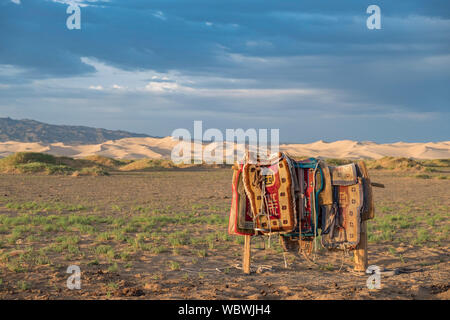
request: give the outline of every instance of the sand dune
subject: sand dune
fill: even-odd
[[[317,142],[310,144],[301,144],[281,145],[280,149],[294,155],[315,156],[319,155],[323,157],[334,158],[342,158],[355,159],[360,158],[377,159],[385,156],[404,157],[419,159],[432,159],[449,158],[450,154],[450,142],[426,143],[407,143],[401,142],[389,144],[379,144],[372,142],[358,142],[347,140],[328,143],[324,142]]]
[[[280,145],[280,150],[288,153],[293,156],[309,156],[314,157],[359,159],[363,158],[376,159],[386,156],[405,157],[417,159],[437,159],[450,158],[450,141],[422,143],[410,143],[400,142],[388,144],[379,144],[372,142],[362,142],[347,140],[332,142],[319,141],[307,144],[286,144]],[[108,141],[100,144],[84,145],[66,145],[62,143],[53,143],[49,144],[39,143],[28,143],[11,141],[5,142],[0,142],[0,158],[12,153],[25,151],[32,152],[43,152],[55,155],[79,158],[91,155],[100,155],[118,159],[159,158],[169,159],[173,148],[179,143],[170,137],[163,138],[127,138]],[[216,149],[220,144],[210,144],[208,150]],[[234,149],[242,149],[243,145],[235,145]]]

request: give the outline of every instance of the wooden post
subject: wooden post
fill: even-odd
[[[368,266],[368,248],[367,250],[368,243],[367,224],[367,220],[373,218],[375,210],[374,208],[373,197],[370,178],[364,161],[359,161],[358,166],[360,169],[363,177],[367,182],[369,188],[368,189],[367,197],[368,207],[368,211],[365,217],[361,217],[365,219],[361,224],[360,241],[354,252],[354,270],[360,272],[365,272]],[[377,184],[377,186],[385,186],[381,184]]]
[[[245,235],[244,238],[244,245],[243,264],[243,272],[246,274],[250,274],[250,270],[251,248],[251,235]]]
[[[368,260],[367,241],[368,243],[367,234],[367,221],[363,221],[361,225],[360,241],[354,252],[354,270],[360,272],[365,272],[368,266]]]

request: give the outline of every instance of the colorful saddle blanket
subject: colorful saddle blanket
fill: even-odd
[[[246,196],[243,181],[243,164],[234,167],[232,189],[232,203],[230,211],[229,227],[228,230],[230,234],[243,235],[251,235],[255,234],[254,225],[250,204],[248,197]]]
[[[290,231],[294,229],[297,222],[296,218],[295,203],[293,195],[292,165],[291,160],[283,154],[279,153],[276,158],[264,163],[260,162],[248,162],[244,164],[243,171],[243,177],[245,190],[250,202],[252,212],[256,230],[262,232],[271,232]]]
[[[230,211],[229,234],[249,235],[279,232],[285,240],[293,241],[302,240],[310,241],[320,233],[323,246],[329,249],[355,249],[360,240],[361,223],[366,220],[374,218],[374,207],[371,183],[364,162],[360,162],[341,166],[328,166],[323,160],[311,158],[301,161],[295,161],[281,152],[276,157],[268,161],[246,161],[234,168],[232,205]]]
[[[305,237],[309,236],[313,236],[317,233],[317,229],[319,224],[317,196],[323,188],[322,171],[319,167],[319,162],[315,159],[311,158],[303,161],[298,161],[294,163],[295,181],[296,181],[295,188],[295,198],[298,217],[300,223],[295,232],[301,231],[301,236]]]
[[[370,181],[368,181],[367,171],[363,162],[335,167],[329,167],[330,176],[324,179],[330,182],[330,187],[326,192],[331,193],[332,203],[328,202],[323,202],[320,204],[321,208],[322,226],[321,239],[323,246],[329,249],[355,249],[360,240],[361,223],[372,215],[373,218],[373,205],[372,201]]]

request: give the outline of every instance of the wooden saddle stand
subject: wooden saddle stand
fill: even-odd
[[[250,273],[250,252],[251,236],[278,233],[285,251],[299,252],[303,250],[312,249],[314,241],[319,238],[323,247],[332,250],[354,250],[354,271],[365,272],[368,265],[367,256],[367,220],[374,218],[374,206],[372,186],[385,187],[381,184],[371,183],[364,161],[338,166],[329,166],[322,159],[311,158],[300,161],[296,161],[281,152],[263,161],[248,152],[242,163],[238,163],[233,167],[232,198],[228,230],[230,234],[245,236],[243,262],[243,273]]]

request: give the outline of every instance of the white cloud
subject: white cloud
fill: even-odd
[[[94,90],[99,90],[99,91],[104,89],[103,86],[100,85],[96,86],[91,86],[93,85],[89,86],[89,89]]]
[[[165,20],[163,21],[167,20],[167,18],[162,11],[156,11],[156,12],[152,14],[155,17],[161,20]]]
[[[5,64],[0,64],[0,73],[2,76],[15,77],[20,77],[26,70],[23,68],[11,65]]]
[[[81,7],[86,7],[96,5],[93,3],[104,2],[110,2],[110,0],[52,0],[53,2],[65,4],[69,5],[73,4],[78,6]],[[18,1],[20,2],[20,0],[15,0]]]
[[[21,4],[21,0],[11,0],[11,2],[12,2],[19,5]]]
[[[239,79],[207,75],[187,75],[173,70],[166,73],[160,73],[153,70],[137,71],[130,71],[117,68],[92,58],[84,57],[80,59],[85,63],[94,67],[96,72],[88,76],[59,79],[52,79],[38,80],[34,82],[37,86],[59,88],[63,87],[75,89],[88,86],[90,90],[109,92],[128,92],[152,94],[156,95],[165,94],[183,94],[192,98],[220,98],[224,100],[231,99],[271,99],[275,101],[296,97],[301,98],[309,98],[322,103],[332,103],[339,98],[339,92],[335,90],[319,88],[312,88],[292,85],[287,88],[258,88],[258,82],[247,79]],[[243,64],[253,63],[268,64],[269,60],[261,60],[234,54],[232,59]],[[276,63],[272,58],[271,62]]]
[[[146,92],[147,91],[154,92],[172,92],[178,90],[182,88],[176,83],[172,82],[160,82],[150,81],[145,87]]]
[[[166,76],[162,76],[154,75],[153,77],[152,75],[152,80],[160,80],[167,81],[170,79]]]

